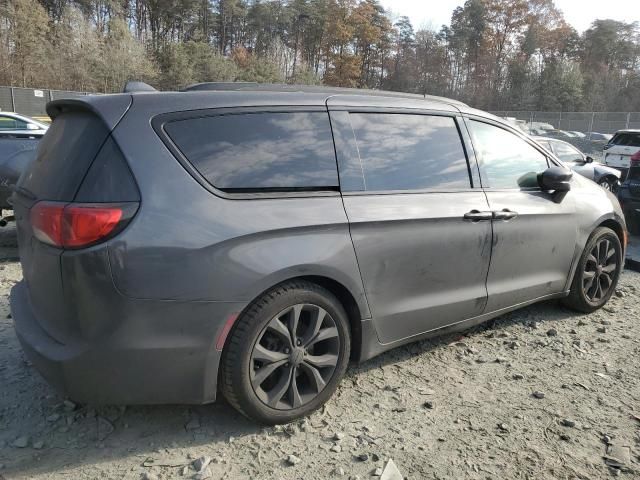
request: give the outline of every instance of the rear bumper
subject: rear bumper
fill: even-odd
[[[27,356],[45,379],[63,394],[79,402],[95,404],[163,404],[176,403],[199,404],[213,402],[216,397],[218,367],[221,355],[215,348],[215,340],[227,317],[238,310],[240,304],[223,302],[205,302],[193,303],[136,301],[123,298],[123,302],[144,303],[143,309],[135,305],[125,309],[132,314],[131,318],[119,319],[117,331],[99,341],[84,342],[80,339],[62,344],[48,335],[40,325],[31,308],[28,289],[24,282],[20,282],[11,290],[11,309],[17,335]],[[146,317],[136,316],[135,311],[147,313]]]

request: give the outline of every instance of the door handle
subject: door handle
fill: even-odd
[[[493,214],[493,218],[497,220],[510,220],[518,216],[518,213],[505,208],[506,209],[504,209],[500,211],[494,211]]]
[[[480,211],[475,209],[464,214],[464,219],[473,221],[474,222],[491,220],[493,217],[493,212],[487,211]]]

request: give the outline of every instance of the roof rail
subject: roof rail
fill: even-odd
[[[190,85],[179,91],[185,92],[192,91],[215,91],[234,90],[238,90],[257,87],[259,84],[256,82],[204,82]]]
[[[122,92],[125,93],[148,92],[153,92],[157,91],[155,88],[142,81],[127,81]]]
[[[181,90],[182,92],[201,91],[251,91],[316,93],[332,95],[368,95],[393,97],[418,99],[430,99],[456,105],[467,105],[462,102],[449,98],[411,93],[360,88],[333,87],[314,85],[279,84],[248,82],[205,82],[191,85]]]

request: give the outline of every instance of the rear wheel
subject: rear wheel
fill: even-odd
[[[589,313],[601,308],[610,298],[614,292],[618,282],[623,263],[622,254],[622,248],[618,237],[613,230],[605,227],[599,227],[591,235],[586,245],[577,267],[572,284],[570,294],[564,302],[567,306],[578,311]]]
[[[315,284],[304,281],[293,281],[282,285],[268,292],[252,304],[237,322],[224,351],[222,362],[222,390],[228,401],[244,415],[265,424],[285,423],[309,414],[329,399],[337,387],[347,367],[350,350],[350,340],[347,314],[337,298],[329,291]]]

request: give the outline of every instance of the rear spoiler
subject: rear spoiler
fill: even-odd
[[[132,96],[129,94],[110,94],[106,95],[87,95],[79,98],[54,100],[46,104],[46,112],[53,121],[59,115],[63,113],[75,110],[82,110],[91,112],[103,120],[103,121],[111,132],[126,113],[132,104]]]

